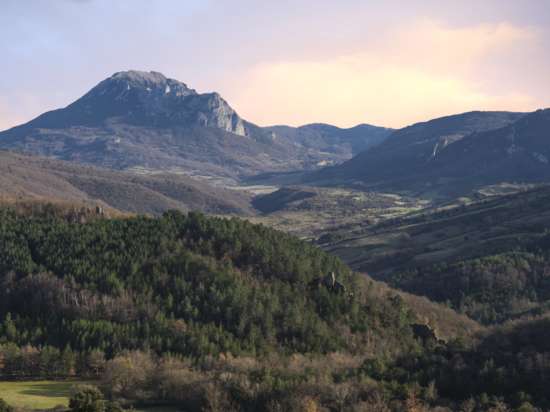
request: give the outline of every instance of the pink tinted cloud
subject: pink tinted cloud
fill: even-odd
[[[488,87],[492,74],[491,60],[506,60],[506,55],[530,48],[537,41],[538,31],[528,27],[520,27],[506,22],[462,27],[449,27],[435,20],[423,19],[402,28],[388,32],[359,52],[341,55],[334,51],[333,57],[316,59],[267,61],[231,78],[232,87],[228,91],[228,98],[244,116],[261,124],[291,123],[298,124],[321,121],[347,126],[363,122],[399,127],[433,117],[470,110],[532,110],[543,104],[518,84],[502,84],[497,87]],[[518,71],[517,65],[511,64],[496,69]]]

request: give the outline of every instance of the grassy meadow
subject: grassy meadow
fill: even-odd
[[[11,381],[7,382],[0,382],[0,398],[2,398],[9,404],[16,407],[34,409],[46,409],[61,405],[68,406],[68,400],[73,386],[82,383],[77,381]]]

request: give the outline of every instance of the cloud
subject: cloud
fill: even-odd
[[[477,69],[480,60],[492,55],[502,53],[533,40],[537,36],[533,29],[515,26],[506,22],[494,24],[482,24],[466,27],[449,27],[440,22],[429,19],[421,19],[406,29],[393,32],[376,52],[381,54],[387,62],[409,65],[427,70],[439,71],[448,69],[454,73]]]
[[[328,0],[317,1],[303,0],[266,3],[243,0],[236,4],[214,0],[169,0],[161,7],[150,1],[66,0],[50,5],[34,2],[32,7],[13,0],[0,5],[0,47],[2,51],[4,75],[0,79],[0,98],[11,105],[0,109],[3,125],[29,120],[41,112],[66,105],[83,94],[96,83],[114,72],[131,68],[159,71],[185,82],[200,91],[218,91],[246,118],[260,124],[287,123],[300,124],[315,121],[325,121],[344,126],[362,122],[399,126],[433,116],[466,110],[492,108],[531,110],[548,102],[550,59],[548,52],[550,31],[543,22],[546,8],[525,8],[511,1],[458,2],[454,4],[430,0],[403,3],[391,0],[375,5],[365,1],[343,0],[338,5]]]
[[[531,110],[538,104],[528,93],[506,86],[496,90],[488,90],[483,80],[492,74],[484,70],[496,56],[500,56],[533,40],[537,36],[534,31],[507,23],[485,24],[469,27],[452,28],[431,20],[421,20],[407,27],[388,33],[362,51],[340,56],[314,60],[266,62],[253,67],[243,76],[232,79],[234,86],[228,97],[243,116],[262,124],[288,123],[297,124],[319,121],[330,122],[344,126],[349,126],[362,122],[398,127],[437,116],[476,109]]]

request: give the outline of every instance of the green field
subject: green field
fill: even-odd
[[[26,381],[6,382],[0,381],[0,398],[4,399],[11,406],[28,409],[50,409],[60,405],[68,407],[69,397],[74,386],[87,383],[80,381],[73,380],[71,381]],[[136,412],[174,412],[178,411],[178,407],[167,405],[155,406],[140,407],[136,408]]]
[[[35,409],[43,409],[52,408],[59,405],[67,406],[72,387],[80,383],[77,381],[17,381],[15,382],[0,382],[0,398],[2,398],[9,404],[16,407],[21,407]]]

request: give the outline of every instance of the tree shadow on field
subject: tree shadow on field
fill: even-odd
[[[28,388],[21,391],[20,393],[24,395],[47,397],[57,398],[58,397],[69,397],[71,392],[71,388],[73,387],[73,383],[58,382],[60,383],[31,383]]]

